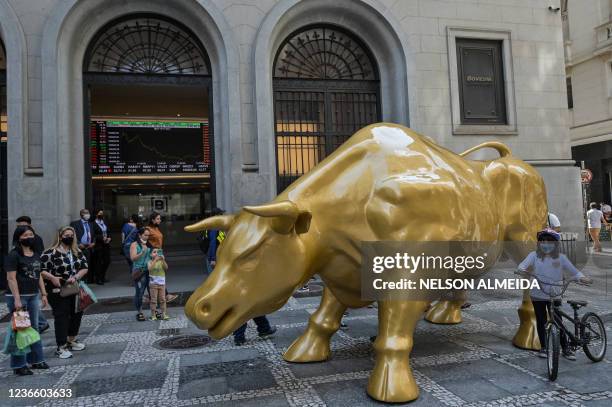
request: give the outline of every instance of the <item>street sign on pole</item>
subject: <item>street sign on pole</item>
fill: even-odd
[[[585,168],[581,170],[581,180],[582,184],[590,184],[593,178],[593,174],[591,170]]]

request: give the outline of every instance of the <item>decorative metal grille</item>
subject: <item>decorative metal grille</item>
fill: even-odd
[[[328,79],[343,80],[372,80],[377,79],[377,72],[370,56],[361,42],[347,34],[334,28],[326,27],[316,27],[307,29],[298,33],[287,39],[278,52],[273,75],[277,78]]]
[[[108,72],[154,74],[209,75],[210,73],[207,54],[195,36],[178,23],[157,17],[144,16],[112,23],[103,29],[91,46],[86,66],[87,72]]]
[[[366,125],[380,121],[379,88],[374,62],[359,41],[335,29],[320,27],[307,29],[289,38],[281,48],[275,61],[274,98],[277,168],[277,189],[279,193],[302,175],[309,171],[342,144],[355,132]]]

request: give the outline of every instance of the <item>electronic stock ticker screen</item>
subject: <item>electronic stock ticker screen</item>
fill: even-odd
[[[92,120],[90,124],[90,146],[92,175],[132,175],[155,174],[208,173],[211,169],[209,132],[208,122],[124,120]]]

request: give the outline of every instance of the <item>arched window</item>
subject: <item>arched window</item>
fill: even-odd
[[[85,66],[86,72],[107,72],[151,74],[209,75],[210,71],[208,59],[206,52],[187,28],[174,21],[166,20],[159,16],[143,16],[139,18],[131,18],[113,22],[108,26],[102,29],[98,37],[94,39],[88,53]]]
[[[167,219],[165,246],[186,247],[190,244],[180,231],[188,224],[216,206],[214,167],[214,141],[212,118],[212,74],[208,55],[199,37],[185,25],[167,16],[149,13],[126,14],[106,24],[95,34],[89,44],[83,63],[85,129],[86,182],[85,189],[87,207],[104,209],[110,230],[120,230],[124,219],[132,213],[142,215],[155,211],[159,212]]]
[[[280,47],[275,58],[273,83],[277,168],[277,188],[279,193],[332,152],[360,128],[380,120],[378,71],[376,63],[366,46],[354,35],[337,27],[325,25],[305,27],[289,36]]]

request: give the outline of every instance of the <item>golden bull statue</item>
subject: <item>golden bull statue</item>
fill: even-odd
[[[361,299],[361,264],[360,241],[532,241],[545,223],[547,211],[545,188],[541,177],[531,166],[514,157],[505,145],[495,142],[487,142],[458,155],[405,127],[387,123],[379,123],[361,129],[311,171],[300,178],[268,204],[244,207],[239,213],[208,218],[184,229],[191,232],[212,229],[230,231],[219,248],[215,270],[188,300],[184,311],[195,324],[215,338],[224,338],[249,319],[278,310],[296,290],[317,273],[326,285],[318,310],[311,316],[306,331],[285,351],[284,360],[299,363],[325,361],[330,355],[330,338],[338,330],[345,309],[363,307],[370,303]],[[404,402],[416,399],[419,393],[409,362],[415,327],[429,305],[428,301],[378,301],[378,336],[374,343],[376,360],[366,391],[375,399],[387,402]],[[531,303],[525,294],[519,313],[521,324],[514,341],[515,345],[529,349],[539,349]],[[460,301],[439,301],[428,314],[429,321],[441,323],[460,322]],[[497,150],[500,158],[490,161],[473,161],[462,157],[485,146]],[[528,253],[510,253],[518,261]]]

